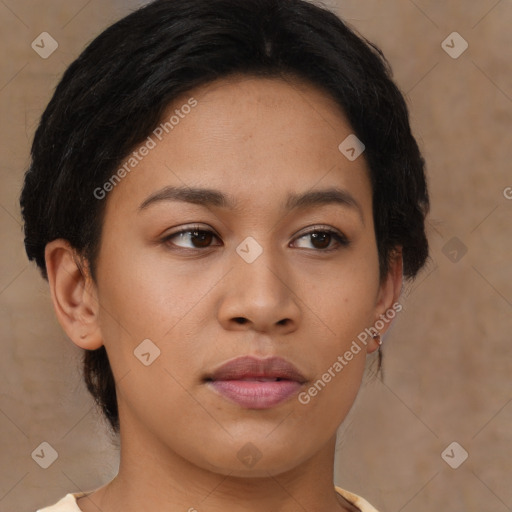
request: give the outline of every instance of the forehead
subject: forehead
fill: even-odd
[[[341,152],[337,146],[352,133],[352,129],[340,107],[330,96],[314,86],[298,80],[236,76],[210,83],[192,90],[178,98],[169,106],[160,124],[143,144],[151,147],[110,194],[109,202],[119,207],[121,203],[137,201],[163,186],[208,187],[224,190],[233,197],[255,201],[258,196],[273,197],[280,191],[296,193],[315,186],[369,187],[368,175],[364,157],[350,162]]]

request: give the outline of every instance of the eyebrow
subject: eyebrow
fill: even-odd
[[[208,206],[227,209],[236,209],[237,205],[237,201],[231,196],[226,195],[222,192],[218,190],[207,188],[188,187],[180,186],[168,186],[152,194],[143,201],[139,207],[139,211],[143,210],[154,204],[165,201],[176,201],[187,202],[207,207]],[[351,208],[357,211],[364,226],[364,220],[363,209],[357,200],[346,190],[334,187],[323,189],[313,190],[298,194],[289,194],[285,204],[285,209],[288,211],[322,205],[333,204],[337,204]]]
[[[357,200],[346,190],[334,187],[330,188],[310,191],[300,194],[289,194],[286,204],[286,209],[290,211],[297,209],[330,204],[337,204],[351,208],[357,211],[364,226],[364,220],[363,209]]]

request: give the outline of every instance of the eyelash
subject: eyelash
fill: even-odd
[[[336,246],[326,249],[309,249],[317,252],[328,253],[339,250],[350,245],[350,241],[340,232],[331,228],[328,228],[319,226],[315,226],[311,230],[301,234],[294,240],[296,240],[315,234],[322,234],[330,236],[336,241]],[[217,235],[214,231],[197,226],[193,226],[168,235],[160,241],[165,244],[172,245],[178,250],[189,251],[198,251],[210,249],[210,248],[215,246],[210,245],[204,248],[196,247],[193,248],[189,247],[187,248],[173,245],[171,240],[181,235],[193,233],[206,234],[210,234],[219,239]]]

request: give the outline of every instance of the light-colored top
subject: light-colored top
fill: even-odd
[[[76,500],[81,497],[91,494],[82,492],[80,493],[68,494],[54,505],[41,509],[35,512],[81,512]],[[335,491],[356,507],[362,512],[378,512],[374,507],[361,497],[350,492],[335,486]]]

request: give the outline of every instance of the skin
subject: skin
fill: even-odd
[[[228,510],[263,512],[358,510],[335,493],[332,481],[336,432],[355,400],[364,370],[366,355],[379,348],[373,340],[305,406],[295,397],[267,410],[245,409],[216,393],[202,379],[225,362],[243,354],[258,357],[281,356],[295,365],[308,380],[305,389],[322,376],[364,328],[369,327],[398,300],[402,282],[402,258],[398,251],[387,276],[380,277],[372,209],[372,191],[364,155],[351,162],[340,153],[337,146],[353,131],[335,101],[313,86],[294,80],[230,77],[193,90],[172,104],[169,113],[193,96],[199,103],[108,195],[95,282],[78,268],[79,257],[64,239],[47,244],[46,256],[51,292],[58,319],[72,341],[86,350],[106,346],[116,382],[120,417],[121,458],[119,475],[110,483],[78,502],[82,511],[194,510],[212,512]],[[153,194],[168,186],[206,187],[218,190],[238,201],[235,209],[171,200],[157,201],[140,210],[140,205]],[[345,189],[360,207],[331,203],[286,211],[287,196],[331,187]],[[150,366],[144,366],[132,353],[148,337],[162,351]],[[248,235],[254,238],[264,251],[253,263],[246,263],[235,250]],[[328,228],[340,231],[350,242],[346,247],[331,239],[316,242],[304,233]],[[215,232],[206,244],[186,234],[163,241],[164,237],[195,225]],[[250,468],[236,455],[249,442],[262,457]]]

